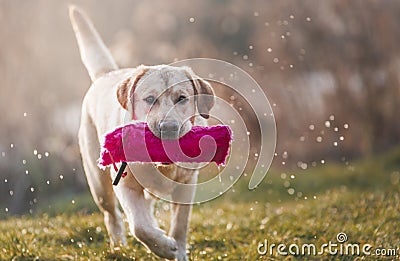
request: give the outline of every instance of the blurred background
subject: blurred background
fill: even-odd
[[[0,192],[0,217],[19,214],[63,211],[70,207],[84,208],[92,204],[82,168],[77,139],[81,101],[90,84],[89,76],[81,62],[77,45],[68,17],[68,5],[73,2],[86,10],[120,67],[132,67],[142,64],[166,64],[183,59],[201,57],[220,59],[237,65],[254,77],[267,94],[276,117],[278,137],[276,155],[272,170],[282,174],[319,167],[326,164],[342,164],[351,168],[352,162],[362,159],[372,159],[400,147],[400,123],[398,119],[400,98],[400,26],[400,2],[395,0],[261,1],[158,1],[100,1],[0,0],[0,6]],[[249,130],[257,130],[257,124],[247,106],[237,97],[220,88],[217,93],[238,108],[243,105]],[[251,135],[252,151],[257,151],[258,134]],[[392,160],[399,166],[400,158],[396,157]]]

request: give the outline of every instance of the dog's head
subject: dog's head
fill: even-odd
[[[117,98],[122,107],[131,113],[133,119],[146,121],[151,131],[158,137],[165,139],[175,139],[180,137],[187,133],[192,127],[194,123],[194,116],[197,110],[201,117],[208,119],[210,110],[214,104],[214,93],[210,84],[193,73],[191,69],[187,67],[175,67],[163,65],[149,67],[143,66],[139,66],[134,76],[127,79],[120,84],[117,90]]]

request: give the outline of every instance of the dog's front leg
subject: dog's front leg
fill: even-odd
[[[188,231],[190,214],[191,214],[192,204],[186,204],[172,203],[171,220],[171,224],[169,232],[169,236],[175,239],[178,247],[177,258],[178,261],[184,261],[188,260],[186,252],[187,232]],[[188,202],[192,202],[195,191],[195,187],[191,189],[187,189],[184,191],[175,191],[172,195],[172,199],[176,202],[181,202],[183,201]],[[189,183],[193,184],[197,183],[197,179],[198,171],[193,171],[192,178]]]
[[[132,175],[128,175],[125,179],[120,182],[114,189],[128,220],[131,233],[135,235],[137,239],[146,245],[152,252],[161,257],[169,259],[175,259],[177,252],[177,245],[174,239],[165,235],[165,232],[159,228],[153,214],[153,200],[144,198],[143,189],[137,182]]]

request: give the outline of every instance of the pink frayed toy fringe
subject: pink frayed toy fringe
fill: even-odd
[[[184,162],[198,163],[203,162],[214,162],[218,165],[224,165],[229,151],[230,144],[232,140],[232,132],[229,126],[222,125],[210,126],[195,126],[186,134],[178,140],[162,140],[154,135],[150,130],[145,122],[130,124],[116,129],[105,136],[105,141],[102,147],[101,156],[98,161],[99,167],[103,168],[114,163],[125,162],[140,162],[144,163],[155,162],[163,163]],[[183,154],[179,152],[182,150]]]

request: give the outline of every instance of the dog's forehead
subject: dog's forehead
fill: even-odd
[[[176,67],[168,66],[163,67],[150,68],[147,72],[138,83],[138,88],[142,88],[146,89],[151,88],[163,89],[164,90],[169,88],[173,91],[178,85],[179,88],[186,87],[191,88],[192,84],[188,75],[183,69]]]

